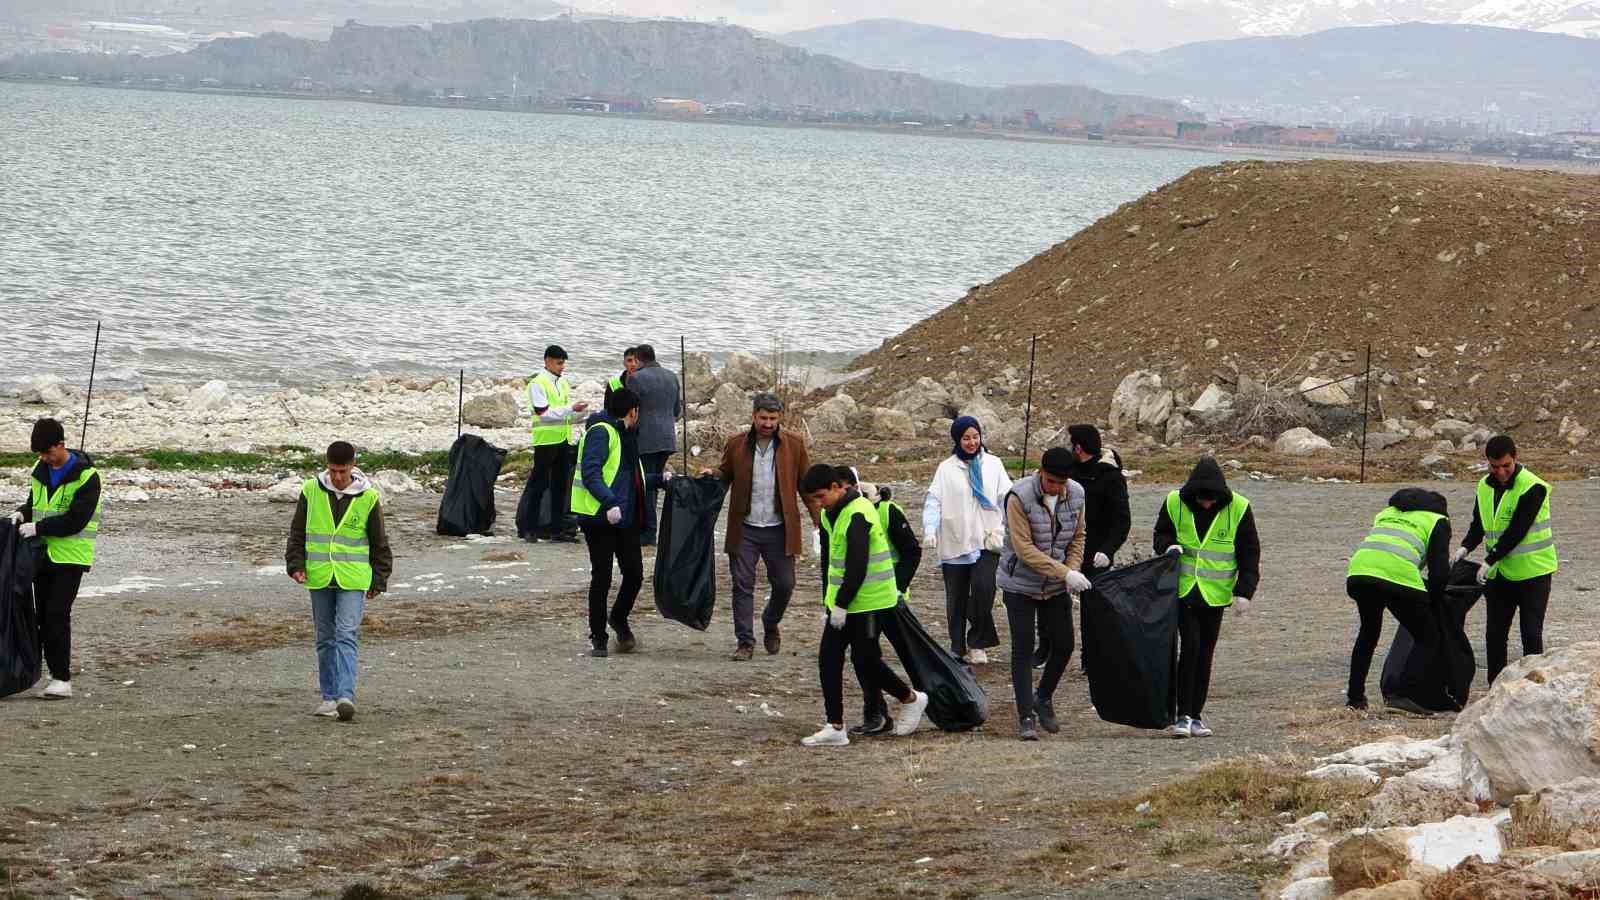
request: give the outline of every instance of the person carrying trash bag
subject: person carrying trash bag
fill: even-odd
[[[824,696],[825,723],[820,731],[801,740],[808,747],[849,745],[843,712],[843,668],[846,649],[853,655],[864,693],[883,691],[900,701],[894,716],[894,734],[902,736],[915,732],[929,701],[928,694],[913,690],[882,661],[879,634],[889,633],[894,641],[900,624],[894,613],[898,599],[891,545],[872,502],[843,482],[834,466],[819,464],[809,467],[799,486],[807,501],[821,510],[820,520],[828,545],[828,563],[825,571],[824,622],[818,657],[819,675]]]
[[[1017,482],[1003,499],[1006,529],[997,577],[1011,632],[1011,672],[1019,719],[1019,737],[1025,741],[1038,741],[1040,727],[1052,734],[1060,730],[1053,708],[1053,694],[1074,648],[1070,594],[1089,590],[1092,584],[1081,572],[1086,535],[1085,496],[1082,487],[1070,479],[1074,458],[1068,449],[1057,447],[1045,451],[1038,472]],[[1048,656],[1036,693],[1031,682],[1036,620],[1048,638]]]
[[[1230,490],[1217,460],[1204,456],[1197,464],[1183,487],[1168,494],[1159,512],[1152,539],[1155,552],[1179,555],[1179,654],[1173,702],[1173,722],[1166,731],[1172,738],[1209,737],[1214,733],[1201,718],[1209,690],[1213,661],[1225,610],[1233,608],[1237,617],[1245,617],[1259,582],[1260,545],[1253,513],[1247,498]]]
[[[1387,506],[1375,516],[1372,527],[1349,560],[1345,592],[1356,604],[1361,624],[1351,654],[1346,706],[1354,711],[1367,709],[1366,683],[1372,658],[1381,636],[1385,609],[1410,633],[1418,649],[1417,658],[1428,659],[1439,630],[1434,616],[1450,580],[1451,529],[1446,499],[1439,493],[1418,488],[1404,488],[1390,497]],[[1429,714],[1403,698],[1393,698],[1388,704],[1413,712]]]

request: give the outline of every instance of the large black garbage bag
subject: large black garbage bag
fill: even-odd
[[[1178,558],[1165,555],[1099,575],[1094,581],[1094,589],[1080,595],[1083,664],[1087,672],[1092,703],[1102,720],[1138,728],[1159,729],[1171,724],[1171,706],[1178,632]]]
[[[36,548],[20,538],[15,529],[7,523],[0,523],[0,696],[7,696],[27,690],[38,680],[40,673],[40,646],[33,599],[32,582]]]
[[[439,510],[436,529],[439,535],[461,536],[490,533],[496,518],[494,487],[507,451],[493,446],[478,435],[464,434],[456,439],[449,452],[449,476]]]
[[[970,670],[929,634],[908,606],[902,603],[895,609],[900,635],[890,633],[892,646],[900,659],[914,688],[927,694],[930,700],[924,714],[940,729],[953,732],[970,730],[983,724],[989,718],[989,704],[987,696]]]
[[[668,482],[664,489],[666,497],[660,516],[654,577],[655,602],[658,610],[664,617],[704,632],[709,626],[715,604],[716,584],[715,559],[715,527],[725,498],[725,485],[716,476],[702,476],[697,478],[679,477]]]
[[[1449,585],[1441,602],[1434,610],[1435,635],[1431,647],[1419,648],[1415,637],[1405,627],[1399,627],[1383,666],[1380,687],[1386,702],[1404,698],[1425,709],[1440,712],[1461,710],[1465,707],[1476,671],[1474,651],[1465,629],[1465,619],[1482,594],[1482,586],[1477,583],[1478,563],[1462,559],[1452,567]]]

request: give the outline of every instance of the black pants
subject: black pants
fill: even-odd
[[[1419,652],[1412,655],[1417,659],[1427,659],[1430,655],[1426,649],[1436,638],[1438,631],[1428,593],[1376,578],[1357,576],[1346,579],[1347,594],[1356,604],[1360,621],[1359,630],[1351,654],[1347,701],[1351,703],[1365,702],[1367,698],[1365,689],[1372,659],[1381,637],[1384,613],[1387,608],[1411,635]]]
[[[651,476],[660,476],[672,455],[671,451],[638,454],[648,483],[657,484],[645,493],[645,519],[641,537],[644,542],[656,542],[658,531],[658,518],[657,503],[660,490],[658,477],[652,480]]]
[[[51,677],[56,680],[71,681],[71,612],[84,574],[82,569],[49,565],[36,574],[33,582],[35,609],[43,655]]]
[[[1200,718],[1208,696],[1215,650],[1220,636],[1222,620],[1227,608],[1209,606],[1196,588],[1180,600],[1179,623],[1179,653],[1175,684],[1174,712],[1176,716]]]
[[[590,559],[592,571],[588,597],[590,635],[592,643],[601,644],[607,640],[607,623],[621,638],[632,634],[627,621],[642,586],[643,573],[639,530],[586,522],[581,525]],[[606,604],[611,590],[613,558],[622,573],[622,582],[608,618]]]
[[[983,550],[977,562],[965,565],[941,564],[941,570],[945,591],[946,609],[952,652],[958,657],[964,656],[969,649],[986,649],[1000,645],[993,612],[999,554]]]
[[[818,656],[819,675],[823,691],[826,721],[836,725],[844,724],[843,703],[843,669],[846,650],[850,653],[857,678],[866,698],[882,692],[901,700],[911,697],[911,688],[883,661],[879,641],[880,634],[889,634],[892,643],[900,642],[899,625],[893,609],[848,614],[845,629],[837,629],[824,625]]]
[[[1049,654],[1039,682],[1037,695],[1045,700],[1051,699],[1074,648],[1074,638],[1070,595],[1065,593],[1042,600],[1007,591],[1002,594],[1011,633],[1011,673],[1019,719],[1033,714],[1035,710],[1035,693],[1032,682],[1032,660],[1035,643],[1035,621],[1048,642]]]
[[[1486,656],[1488,681],[1492,683],[1507,663],[1508,635],[1513,618],[1520,614],[1520,632],[1523,655],[1536,655],[1543,652],[1543,627],[1550,595],[1552,578],[1549,574],[1522,581],[1509,581],[1496,576],[1485,583],[1486,625]]]
[[[1035,662],[1040,659],[1048,659],[1049,653],[1049,636],[1041,621],[1038,636],[1038,647],[1034,655]],[[1082,570],[1083,574],[1092,582],[1101,574],[1110,571],[1110,567],[1098,569],[1085,565]],[[1086,667],[1086,659],[1080,655],[1080,663]],[[1070,624],[1070,611],[1068,615]]]
[[[570,508],[570,492],[574,461],[575,449],[564,443],[536,446],[533,453],[533,464],[519,505],[516,525],[519,537],[526,539],[573,529]]]

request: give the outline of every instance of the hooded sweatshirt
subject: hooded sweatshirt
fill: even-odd
[[[1180,499],[1194,517],[1196,532],[1203,538],[1220,510],[1230,503],[1233,496],[1220,467],[1214,459],[1206,457],[1200,460],[1179,492]],[[1235,538],[1235,552],[1239,579],[1232,593],[1236,596],[1251,600],[1259,583],[1260,545],[1252,508],[1248,509],[1240,522]],[[1168,548],[1178,543],[1175,523],[1167,513],[1164,501],[1159,510],[1153,536],[1153,549],[1158,554],[1165,553]],[[1210,509],[1202,508],[1194,498],[1202,492],[1212,494],[1218,500]]]
[[[1425,581],[1429,597],[1436,601],[1442,598],[1450,580],[1450,548],[1452,533],[1446,499],[1439,493],[1419,488],[1403,488],[1390,497],[1387,505],[1403,512],[1422,511],[1431,512],[1445,517],[1436,524],[1429,538],[1426,557],[1426,574]],[[1386,589],[1396,587],[1389,582],[1364,576],[1352,576],[1351,580],[1382,582]]]
[[[1085,568],[1089,568],[1096,553],[1102,553],[1113,559],[1127,539],[1131,526],[1131,516],[1126,481],[1119,463],[1103,452],[1088,460],[1074,463],[1071,478],[1083,487],[1085,495],[1086,537],[1084,551]]]
[[[386,536],[380,500],[373,508],[367,522],[367,533],[369,544],[369,561],[373,571],[371,590],[382,593],[387,590],[387,582],[393,570],[393,553]],[[317,481],[322,490],[328,495],[335,523],[340,521],[353,499],[372,487],[372,482],[357,468],[352,470],[351,484],[341,490],[333,486],[328,473],[324,471],[318,474]],[[286,545],[286,570],[290,575],[306,570],[305,538],[306,534],[307,505],[303,493],[298,500]]]

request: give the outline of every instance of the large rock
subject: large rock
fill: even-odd
[[[729,355],[720,373],[722,382],[734,384],[748,391],[774,390],[776,386],[773,367],[747,351],[737,351]]]
[[[66,401],[66,389],[61,379],[55,375],[35,375],[27,379],[19,386],[18,393],[19,400],[25,404],[41,404],[54,407]]]
[[[1113,393],[1107,422],[1111,431],[1125,434],[1138,430],[1154,433],[1164,428],[1173,408],[1172,392],[1165,388],[1159,375],[1151,371],[1141,370],[1125,376]]]
[[[1353,401],[1343,385],[1348,382],[1328,383],[1328,379],[1307,376],[1300,384],[1298,390],[1308,403],[1319,406],[1342,407],[1350,405]]]
[[[1444,821],[1425,823],[1410,829],[1395,829],[1391,831],[1405,834],[1405,845],[1411,862],[1440,870],[1449,870],[1468,858],[1476,856],[1482,861],[1492,863],[1498,861],[1504,849],[1503,840],[1495,819],[1463,816],[1456,816]]]
[[[1381,776],[1370,768],[1364,766],[1348,764],[1328,764],[1306,772],[1307,777],[1322,780],[1354,780],[1361,781],[1371,784],[1376,784],[1381,780]]]
[[[280,481],[266,491],[266,499],[272,503],[296,503],[301,494],[303,479],[294,477],[289,477]]]
[[[1419,740],[1400,735],[1397,735],[1360,745],[1327,757],[1317,758],[1317,762],[1322,764],[1337,763],[1363,766],[1389,772],[1406,770],[1432,762],[1448,754],[1452,746],[1450,736],[1432,740]]]
[[[1366,436],[1368,450],[1380,451],[1404,442],[1409,438],[1405,433],[1384,431],[1380,432],[1370,433]]]
[[[1292,882],[1280,891],[1278,895],[1279,900],[1331,900],[1335,895],[1332,877],[1315,877]]]
[[[1210,384],[1190,406],[1191,413],[1199,415],[1215,413],[1231,408],[1233,399],[1232,395],[1218,385]]]
[[[1291,456],[1306,456],[1333,449],[1328,441],[1307,428],[1297,427],[1284,432],[1277,439],[1275,448],[1278,453]]]
[[[1378,887],[1356,890],[1343,895],[1340,900],[1423,900],[1425,894],[1422,882],[1408,879],[1389,883]]]
[[[977,415],[982,422],[984,417],[977,411],[958,409],[953,405],[951,392],[931,378],[924,376],[891,396],[889,403],[890,407],[906,413],[916,422],[923,423],[942,418],[952,418],[960,414]]]
[[[493,393],[476,395],[466,398],[462,411],[463,419],[467,424],[484,428],[507,428],[517,425],[521,416],[516,397],[511,391],[498,391]]]
[[[417,492],[423,490],[422,486],[411,476],[404,472],[396,470],[384,470],[375,473],[369,477],[372,482],[384,496],[397,495]]]
[[[1600,832],[1600,778],[1580,778],[1563,784],[1541,788],[1534,794],[1517,797],[1511,807],[1514,822],[1523,827],[1536,826],[1566,832],[1576,828]]]
[[[915,437],[915,424],[909,415],[901,410],[877,407],[868,407],[861,410],[858,421],[858,426],[862,437],[880,440],[902,439]]]
[[[684,368],[683,381],[688,403],[697,404],[709,402],[715,393],[718,383],[714,375],[709,357],[702,353],[691,352],[686,355],[683,361]]]
[[[1415,825],[1431,821],[1441,821],[1457,815],[1469,815],[1477,811],[1477,806],[1467,800],[1460,751],[1452,751],[1434,761],[1427,766],[1398,777],[1389,778],[1367,803],[1367,824],[1378,827]]]
[[[810,428],[817,433],[841,433],[848,432],[858,413],[858,405],[854,399],[846,393],[841,392],[820,403],[811,410],[807,418]]]
[[[1584,642],[1564,647],[1539,656],[1525,657],[1505,669],[1497,678],[1488,694],[1459,714],[1453,733],[1463,752],[1465,776],[1474,799],[1491,799],[1505,806],[1517,796],[1579,779],[1600,777],[1600,665],[1600,642]]]
[[[1357,889],[1373,887],[1404,879],[1410,867],[1410,857],[1404,843],[1388,832],[1368,832],[1350,836],[1336,843],[1330,851],[1329,870],[1336,894],[1340,894]]]
[[[712,399],[713,417],[720,425],[732,427],[749,422],[752,414],[750,393],[731,383],[724,382],[717,387]]]
[[[1600,884],[1600,850],[1587,850],[1560,853],[1540,860],[1528,868],[1559,883],[1581,886]]]
[[[1491,863],[1470,858],[1455,868],[1446,885],[1442,885],[1440,890],[1430,891],[1430,895],[1438,900],[1566,900],[1572,896],[1570,891],[1550,877],[1528,869],[1519,869],[1503,863]]]
[[[1178,414],[1173,414],[1168,419],[1165,430],[1164,443],[1171,445],[1176,445],[1181,441],[1190,426],[1185,416]]]
[[[229,390],[226,381],[214,380],[206,383],[190,392],[186,401],[187,407],[192,411],[214,411],[226,408],[230,402]]]
[[[1441,419],[1432,425],[1432,431],[1440,437],[1453,442],[1457,442],[1475,430],[1471,423],[1454,419]]]

